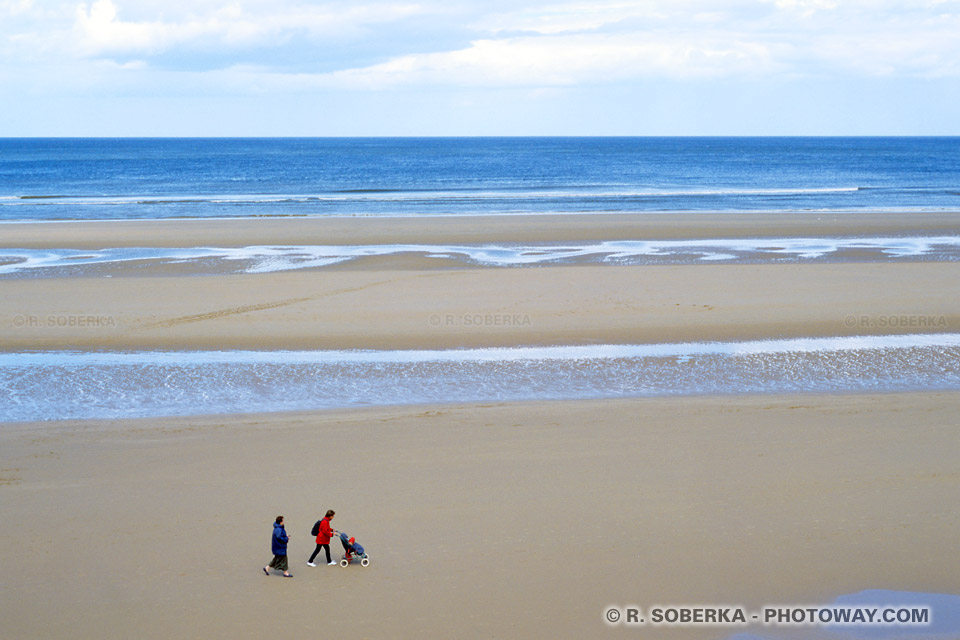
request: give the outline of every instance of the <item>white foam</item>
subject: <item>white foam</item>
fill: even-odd
[[[688,263],[743,259],[821,259],[846,251],[875,251],[890,259],[935,255],[941,259],[960,259],[960,236],[924,237],[706,239],[700,240],[624,240],[562,245],[489,244],[483,245],[436,245],[412,244],[269,246],[169,248],[106,248],[97,250],[53,249],[0,249],[0,260],[17,260],[12,264],[0,265],[0,275],[33,269],[46,269],[151,260],[181,262],[211,259],[246,263],[237,269],[249,273],[258,273],[319,267],[367,256],[383,256],[415,253],[430,258],[455,258],[470,263],[494,266],[518,266],[570,261],[579,259],[601,263],[642,263],[654,260],[670,260]]]
[[[251,265],[240,270],[250,273],[289,270],[328,265],[350,259],[352,255],[342,252],[336,247],[265,247],[223,248],[200,247],[192,248],[110,248],[98,250],[81,250],[59,249],[42,250],[26,249],[0,249],[0,260],[17,260],[10,264],[0,265],[0,274],[9,274],[34,269],[52,269],[77,266],[118,264],[141,261],[162,261],[176,263],[204,260],[249,261]]]
[[[798,195],[857,192],[860,187],[837,187],[794,188],[660,189],[556,189],[544,188],[453,190],[418,190],[414,191],[394,190],[276,194],[222,194],[214,195],[192,194],[156,195],[145,194],[94,196],[71,195],[15,196],[0,196],[0,206],[54,206],[62,204],[79,205],[120,205],[198,203],[229,204],[256,204],[286,202],[333,202],[352,201],[375,202],[413,201],[427,199],[434,201],[507,199],[512,200],[546,199],[641,198],[700,196]]]
[[[260,363],[299,364],[400,364],[458,362],[591,361],[648,358],[690,358],[707,355],[732,356],[845,352],[895,349],[960,347],[960,333],[825,337],[727,342],[695,342],[683,343],[582,345],[433,350],[375,350],[181,351],[84,352],[78,351],[0,352],[0,367],[116,365],[256,364]]]

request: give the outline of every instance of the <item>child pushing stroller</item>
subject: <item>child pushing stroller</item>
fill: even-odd
[[[369,565],[369,557],[362,546],[352,537],[348,537],[347,533],[339,532],[339,536],[345,552],[339,563],[341,567],[346,567],[351,563],[359,562],[361,566],[365,567]]]

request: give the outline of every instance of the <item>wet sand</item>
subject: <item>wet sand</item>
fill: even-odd
[[[657,266],[555,265],[524,268],[462,267],[443,260],[401,254],[306,271],[257,274],[184,275],[184,265],[118,266],[112,277],[0,278],[1,349],[353,349],[438,348],[559,344],[638,343],[897,333],[947,332],[960,330],[960,280],[955,262],[856,262],[836,264],[708,264]],[[368,218],[139,221],[0,225],[0,246],[32,247],[219,246],[262,244],[374,244],[388,242],[532,242],[660,238],[781,237],[841,234],[960,234],[960,214],[884,214],[590,215],[439,218]]]
[[[336,270],[199,277],[27,278],[0,280],[0,326],[4,327],[0,350],[32,349],[415,349],[572,344],[617,344],[960,331],[960,267],[953,263],[851,264],[811,264],[649,266],[635,267],[595,266],[536,267],[521,269],[400,269],[384,266],[363,270]]]
[[[610,634],[601,619],[607,605],[732,604],[826,603],[838,595],[873,588],[951,593],[960,591],[960,563],[955,552],[960,482],[960,393],[843,396],[769,396],[386,408],[339,412],[4,426],[0,433],[0,541],[5,554],[0,633],[4,638],[227,638],[274,632],[289,637],[597,637]],[[373,560],[370,568],[307,567],[311,525],[328,507],[338,511],[333,524],[364,543]],[[264,576],[260,569],[270,558],[271,523],[278,513],[287,518],[293,580]],[[632,629],[644,638],[727,638],[739,628]],[[804,637],[829,637],[811,628]]]
[[[0,224],[0,247],[31,248],[75,248],[289,245],[428,244],[458,244],[492,242],[547,242],[657,239],[738,238],[956,234],[960,228],[960,212],[864,213],[813,212],[809,213],[697,213],[590,214],[393,217],[353,217],[133,220]]]

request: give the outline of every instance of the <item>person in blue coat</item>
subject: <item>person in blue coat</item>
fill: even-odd
[[[283,572],[283,577],[292,577],[288,570],[287,545],[290,537],[286,532],[284,526],[284,520],[283,516],[277,516],[274,525],[272,540],[272,551],[274,556],[270,563],[262,569],[268,577],[272,568]]]

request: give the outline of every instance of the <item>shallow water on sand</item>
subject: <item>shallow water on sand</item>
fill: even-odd
[[[40,352],[0,354],[0,421],[17,421],[282,411],[397,404],[639,397],[704,394],[835,392],[871,392],[960,389],[960,334],[823,338],[736,342],[505,348],[497,349],[366,351],[270,351]]]

